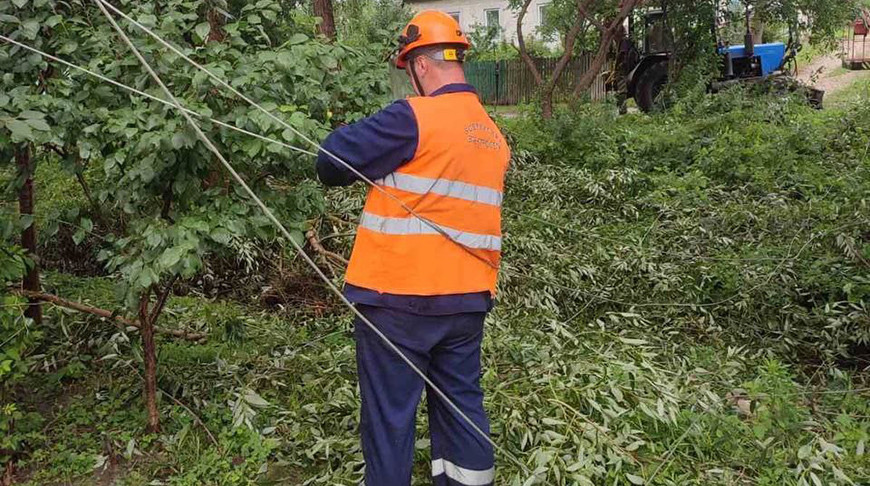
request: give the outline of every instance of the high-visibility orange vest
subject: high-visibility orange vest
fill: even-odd
[[[501,206],[504,182],[511,152],[502,134],[486,112],[474,92],[457,92],[430,97],[415,97],[407,99],[418,124],[418,148],[412,160],[375,183],[427,220],[448,234],[450,238],[409,213],[397,201],[370,187],[345,280],[355,286],[390,294],[427,296],[469,293],[488,291],[494,295],[501,248]]]

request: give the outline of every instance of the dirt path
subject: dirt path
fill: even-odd
[[[802,81],[813,85],[817,88],[825,91],[827,95],[838,91],[849,86],[859,79],[863,78],[870,77],[870,70],[856,71],[851,71],[843,68],[838,50],[818,58],[808,65],[799,68],[798,78]],[[870,45],[868,45],[868,52],[870,52]]]

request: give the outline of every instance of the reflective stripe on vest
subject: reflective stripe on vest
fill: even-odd
[[[379,233],[391,235],[441,235],[438,231],[433,227],[413,216],[402,218],[395,218],[383,217],[366,212],[364,212],[360,222],[360,227]],[[480,234],[462,231],[440,225],[436,226],[440,228],[456,242],[468,248],[501,251],[501,237],[492,235]]]
[[[374,182],[379,185],[398,189],[408,192],[419,194],[426,194],[431,193],[499,207],[501,207],[503,195],[500,191],[487,187],[469,184],[464,182],[446,179],[438,179],[422,177],[398,172],[394,172]]]

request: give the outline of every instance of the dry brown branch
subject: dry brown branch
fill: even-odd
[[[317,238],[317,236],[314,230],[309,230],[306,234],[308,241],[314,250],[318,253],[325,257],[330,258],[343,264],[348,265],[348,260],[342,256],[338,254],[325,249]]]
[[[341,224],[354,226],[357,224],[356,223],[349,221],[347,221],[343,219],[333,215],[328,215],[325,216],[330,220],[336,223]]]
[[[127,318],[123,316],[116,315],[111,311],[68,300],[52,294],[17,289],[12,292],[27,298],[51,303],[58,306],[108,319],[134,328],[141,329],[140,324],[136,321]],[[207,334],[190,332],[182,330],[167,329],[159,327],[155,328],[156,333],[197,342],[207,339]]]

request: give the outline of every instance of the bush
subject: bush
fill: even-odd
[[[792,350],[796,359],[851,359],[866,352],[870,336],[868,321],[870,241],[866,195],[870,189],[866,154],[870,139],[870,105],[865,103],[847,112],[816,112],[791,99],[756,95],[740,89],[702,98],[690,107],[664,114],[617,117],[607,105],[589,105],[560,112],[550,122],[525,118],[503,121],[518,156],[507,185],[516,223],[508,239],[508,258],[519,253],[524,265],[535,266],[546,260],[546,271],[569,288],[582,288],[589,302],[580,314],[591,322],[612,311],[635,311],[664,327],[703,336],[724,335],[738,342],[752,337]],[[570,291],[527,282],[518,288],[548,289],[559,299],[578,300]],[[538,248],[531,243],[542,239],[554,241],[555,248]],[[530,214],[546,220],[551,226],[523,219]]]

